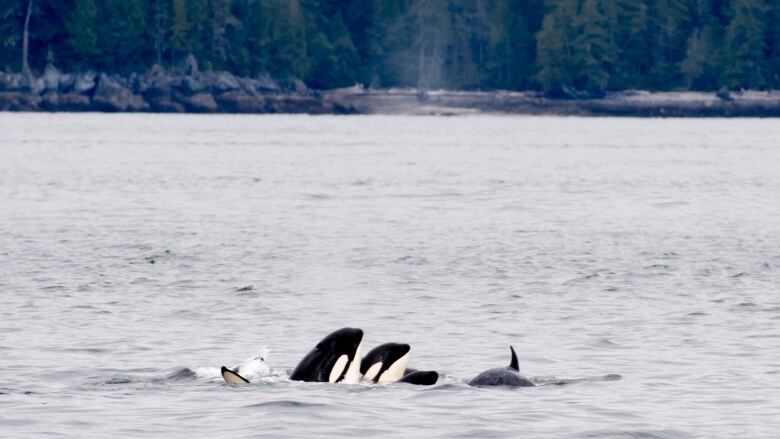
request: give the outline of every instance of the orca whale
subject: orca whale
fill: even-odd
[[[496,368],[487,370],[481,373],[469,382],[469,386],[476,386],[480,387],[493,386],[526,387],[532,387],[536,385],[526,378],[520,375],[517,357],[515,352],[512,346],[510,346],[511,356],[511,361],[509,366],[505,368]]]
[[[290,379],[296,381],[319,382],[341,382],[353,384],[358,382],[360,378],[361,355],[363,331],[357,328],[343,328],[333,332],[325,337],[303,358],[290,375]]]
[[[399,382],[418,385],[434,385],[438,380],[439,376],[436,371],[418,371],[414,370],[409,372],[400,379]]]
[[[239,384],[248,383],[252,380],[258,379],[269,374],[270,370],[265,362],[265,357],[268,353],[264,346],[262,353],[258,356],[247,359],[233,368],[228,368],[222,365],[221,373],[226,382],[234,384]],[[225,370],[228,373],[227,378]],[[183,373],[179,372],[180,376]]]
[[[361,363],[361,372],[365,381],[377,383],[384,383],[401,382],[420,385],[434,385],[438,380],[438,373],[434,371],[419,371],[405,367],[410,359],[411,354],[409,344],[386,343],[371,350],[363,359]]]
[[[223,378],[227,383],[234,384],[248,384],[249,381],[237,373],[231,370],[224,366],[221,366],[221,374]]]
[[[411,354],[409,344],[390,343],[386,343],[372,349],[362,360],[360,370],[363,375],[364,380],[376,383],[398,382],[406,373],[406,367],[409,361]]]

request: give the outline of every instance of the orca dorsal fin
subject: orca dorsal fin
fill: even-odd
[[[511,363],[510,361],[509,369],[511,369],[519,372],[519,365],[517,357],[515,351],[511,345],[510,344],[511,358]]]
[[[228,383],[233,384],[248,384],[249,381],[237,373],[231,370],[224,366],[222,366],[221,371],[222,376],[224,380]]]

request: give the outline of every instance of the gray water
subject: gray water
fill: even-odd
[[[0,114],[0,436],[5,437],[457,437],[690,438],[777,437],[780,419],[780,125],[776,120],[660,120],[511,117],[370,117],[6,114]],[[285,376],[321,337],[344,325],[363,328],[365,349],[390,341],[412,344],[412,367],[437,370],[443,375],[437,386],[291,383]],[[203,372],[193,380],[165,378],[182,367],[202,371],[257,355],[266,346],[272,375],[245,387],[230,386]],[[579,382],[519,389],[471,388],[464,383],[486,368],[508,365],[510,343],[519,351],[521,372],[543,384],[571,378]]]

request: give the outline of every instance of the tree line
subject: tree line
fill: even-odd
[[[23,71],[25,62],[39,73],[48,62],[69,71],[92,69],[122,73],[144,70],[155,64],[172,66],[191,53],[203,69],[224,70],[246,77],[267,74],[276,78],[299,77],[315,88],[335,88],[359,83],[374,87],[407,86],[425,88],[541,90],[550,95],[564,95],[576,91],[598,94],[611,90],[634,89],[663,90],[775,89],[780,87],[780,0],[4,0],[0,10],[0,68]],[[29,46],[29,61],[23,59],[24,45]]]

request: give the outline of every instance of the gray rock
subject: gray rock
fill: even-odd
[[[716,97],[723,101],[732,101],[733,99],[730,92],[727,88],[723,87],[721,87],[716,93]]]
[[[95,96],[114,96],[120,94],[125,90],[130,91],[128,81],[120,76],[114,75],[106,75],[105,73],[101,73],[98,77],[97,87],[95,89]]]
[[[180,74],[188,76],[198,74],[198,64],[196,59],[193,54],[189,54],[180,64],[177,68],[177,70]]]
[[[98,77],[97,85],[94,94],[95,96],[110,97],[120,94],[122,91],[127,89],[117,78],[103,73],[101,73]]]
[[[203,83],[198,80],[198,75],[194,75],[192,76],[185,76],[181,78],[180,83],[179,90],[186,94],[191,95],[197,94],[205,91],[207,87]]]
[[[250,95],[254,95],[258,94],[258,81],[250,78],[237,78],[240,85],[240,90]]]
[[[262,93],[275,92],[280,92],[281,90],[280,86],[278,81],[273,80],[270,76],[266,75],[261,75],[255,79],[255,83],[257,91]]]
[[[22,75],[22,81],[20,91],[26,92],[35,95],[40,95],[46,88],[46,84],[43,78],[37,78],[32,75]]]
[[[269,113],[267,103],[262,97],[250,95],[240,92],[233,91],[214,96],[222,111],[230,113]]]
[[[216,92],[221,93],[238,90],[242,87],[240,83],[235,76],[228,72],[220,72],[215,76],[213,81],[211,85],[212,91]]]
[[[58,93],[52,90],[48,90],[43,94],[40,108],[47,111],[89,111],[94,109],[88,97],[83,95],[68,93]]]
[[[20,74],[0,72],[0,91],[20,91],[23,87],[24,76]]]
[[[130,111],[128,112],[147,111],[150,107],[141,96],[133,94],[129,89],[123,88],[117,93],[110,95],[97,95],[92,98],[92,103],[97,111],[122,112]]]
[[[220,108],[212,95],[208,93],[200,93],[190,96],[177,93],[174,95],[175,101],[183,105],[188,112],[205,113],[211,113],[218,112]]]
[[[149,106],[142,97],[135,94],[127,87],[126,82],[121,78],[100,73],[98,83],[92,101],[96,108],[103,111],[141,111],[148,110]]]
[[[58,91],[59,87],[60,80],[62,76],[61,72],[57,68],[51,64],[47,64],[43,75],[43,79],[45,83],[45,89],[49,91]]]
[[[184,105],[174,101],[168,96],[155,96],[148,99],[148,101],[151,111],[163,113],[182,113],[186,112]]]
[[[295,78],[290,78],[286,80],[280,81],[280,86],[283,91],[285,91],[302,94],[307,94],[310,90],[302,80]]]
[[[59,99],[59,95],[56,91],[48,90],[42,95],[42,101],[40,105],[42,109],[50,111],[55,111],[58,109]]]
[[[0,92],[0,111],[38,111],[42,99],[40,96],[31,94],[26,92],[14,91],[16,92]]]
[[[59,85],[59,93],[66,93],[71,92],[73,88],[75,83],[75,76],[71,74],[67,73],[60,76]]]
[[[95,88],[96,84],[95,82],[96,74],[94,71],[86,71],[88,72],[80,73],[75,75],[73,87],[72,92],[79,94],[88,94]]]
[[[136,92],[142,94],[146,99],[169,98],[171,93],[171,88],[181,81],[177,78],[173,79],[168,75],[156,64],[146,73],[138,77],[137,83]]]

